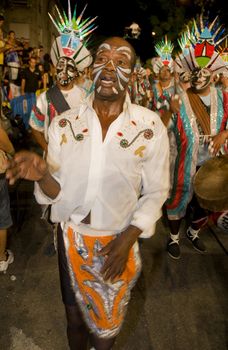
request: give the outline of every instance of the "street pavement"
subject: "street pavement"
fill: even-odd
[[[214,227],[210,228],[206,227],[201,235],[207,247],[207,254],[200,254],[195,251],[185,236],[186,225],[183,223],[181,245],[182,254],[180,260],[174,260],[168,256],[165,250],[168,233],[168,228],[162,218],[157,225],[156,233],[152,238],[140,241],[140,248],[143,264],[143,269],[140,277],[132,293],[125,322],[113,350],[228,350],[228,258],[226,250],[228,249],[228,235],[219,231]],[[33,184],[27,181],[20,181],[17,185],[10,189],[11,203],[14,220],[14,225],[10,231],[9,246],[15,254],[15,261],[9,268],[6,274],[0,275],[0,350],[67,350],[66,326],[64,310],[61,300],[56,255],[51,255],[46,248],[53,242],[52,231],[48,223],[41,219],[41,211],[33,196]],[[215,237],[212,232],[217,233]]]

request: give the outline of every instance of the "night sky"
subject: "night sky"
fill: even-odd
[[[159,3],[165,0],[103,0],[71,0],[72,12],[76,2],[77,4],[77,17],[87,3],[88,5],[84,14],[84,18],[98,16],[96,23],[98,27],[94,33],[93,38],[98,44],[104,37],[115,36],[123,36],[125,27],[130,25],[134,21],[139,24],[142,30],[140,40],[129,40],[136,50],[137,54],[141,57],[143,61],[150,57],[154,56],[154,44],[157,38],[152,37],[151,32],[153,29],[150,22],[150,16],[159,16],[161,19],[161,7]],[[186,20],[186,25],[190,18],[194,17],[199,10],[200,9],[193,5],[193,0],[176,0],[168,1],[165,2],[171,7],[175,2],[177,7],[184,3],[185,5],[187,19]],[[222,21],[227,27],[227,10],[224,6],[224,0],[214,0],[216,1],[209,0],[212,1],[211,13],[215,16],[220,13],[220,17],[223,17]],[[150,13],[143,11],[139,6],[138,2],[150,3]],[[67,9],[67,0],[60,0],[65,9]],[[195,0],[196,4],[199,0]],[[166,20],[165,15],[163,20]],[[205,0],[204,3],[209,1]]]
[[[135,3],[134,0],[112,0],[114,1],[106,0],[94,0],[76,1],[71,0],[72,12],[75,3],[77,2],[78,15],[83,8],[86,4],[88,4],[87,8],[84,14],[84,17],[92,17],[99,16],[96,22],[99,26],[97,30],[96,29],[97,34],[106,36],[115,35],[123,35],[123,31],[125,26],[130,25],[133,20],[138,22],[140,26],[143,24],[142,13],[139,8]],[[67,8],[67,0],[61,0],[61,3],[64,4],[64,7]]]
[[[153,57],[153,39],[151,36],[151,27],[148,19],[145,20],[144,15],[137,4],[132,0],[114,0],[112,1],[108,0],[104,1],[98,0],[87,0],[83,1],[77,1],[77,16],[86,4],[88,5],[84,14],[84,18],[98,16],[96,23],[98,27],[95,31],[93,36],[95,41],[100,42],[104,37],[115,36],[124,36],[124,27],[130,26],[133,21],[139,24],[142,30],[142,33],[139,40],[129,40],[136,50],[137,52],[144,60],[149,57]],[[67,8],[67,0],[60,0],[66,10]],[[75,3],[76,2],[72,0],[71,4],[72,12]]]

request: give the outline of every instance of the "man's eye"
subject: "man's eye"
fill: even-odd
[[[126,66],[127,63],[123,60],[118,60],[117,63],[118,66]]]
[[[99,56],[101,57],[97,57],[96,60],[97,63],[106,63],[107,62],[107,58],[105,57]]]
[[[70,66],[68,66],[68,70],[72,72],[74,71],[74,67]]]

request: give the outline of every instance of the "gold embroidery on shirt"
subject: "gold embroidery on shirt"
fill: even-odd
[[[64,144],[62,143],[67,143],[67,139],[65,134],[62,134],[62,137],[60,145]]]
[[[138,133],[130,142],[126,139],[122,139],[120,142],[120,146],[123,148],[127,148],[131,146],[138,138],[142,133],[144,137],[144,138],[148,140],[152,138],[153,136],[154,135],[152,130],[150,129],[145,129],[138,132]]]
[[[139,148],[135,150],[134,154],[137,156],[137,155],[142,158],[143,158],[144,154],[143,151],[147,148],[144,146],[140,146]]]

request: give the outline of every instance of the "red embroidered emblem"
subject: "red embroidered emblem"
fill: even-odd
[[[123,133],[119,132],[117,132],[117,135],[122,137],[123,135]]]
[[[63,128],[64,127],[67,125],[67,120],[64,118],[59,121],[59,126]]]
[[[145,129],[144,136],[146,139],[151,139],[153,136],[153,131],[151,129],[147,129],[146,131]]]

